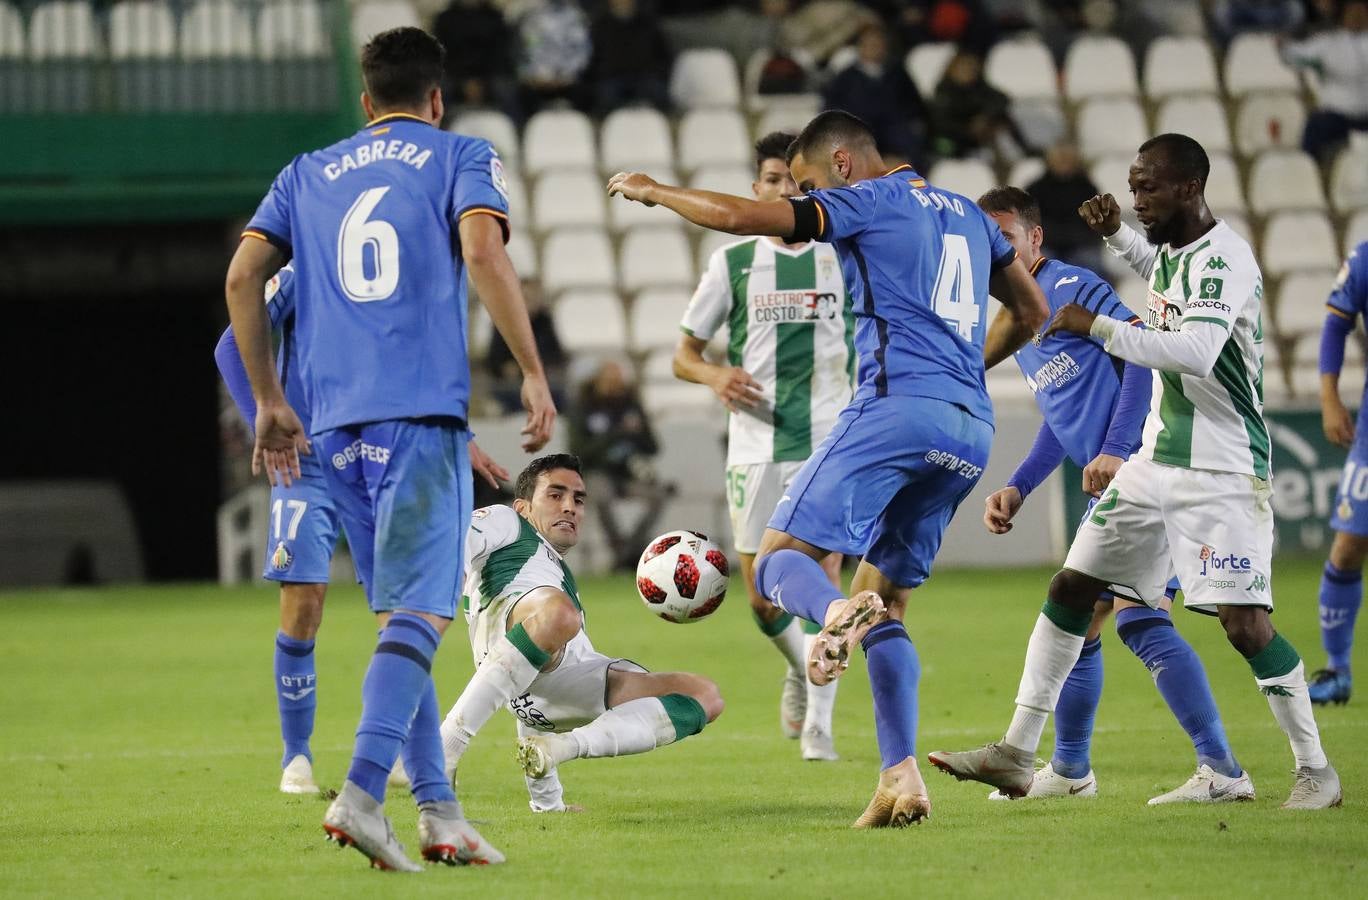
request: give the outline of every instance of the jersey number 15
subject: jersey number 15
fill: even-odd
[[[398,287],[399,275],[399,242],[394,226],[382,219],[370,217],[389,189],[387,186],[368,189],[360,194],[344,216],[339,231],[337,249],[337,267],[340,283],[347,297],[357,303],[381,301],[390,298]],[[369,259],[371,274],[366,273]]]

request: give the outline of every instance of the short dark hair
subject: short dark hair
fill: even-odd
[[[801,153],[806,158],[811,157],[815,150],[841,144],[852,146],[867,145],[869,149],[877,149],[873,133],[867,124],[857,116],[841,110],[828,110],[820,113],[808,123],[787,149],[785,162],[791,165],[793,158]]]
[[[1004,186],[991,189],[978,198],[977,205],[986,213],[1013,213],[1029,228],[1042,226],[1042,222],[1039,204],[1026,190],[1013,186]]]
[[[1205,186],[1210,170],[1210,162],[1205,150],[1198,141],[1186,135],[1175,133],[1164,133],[1145,141],[1139,148],[1138,153],[1145,153],[1154,150],[1162,150],[1166,162],[1178,179],[1184,181],[1195,179]]]
[[[378,33],[362,48],[361,65],[365,89],[375,106],[385,109],[412,107],[423,104],[433,88],[441,88],[444,69],[445,50],[436,38],[416,27],[401,27]]]
[[[541,475],[556,469],[568,469],[578,473],[582,472],[580,460],[576,455],[569,453],[553,453],[533,459],[517,476],[515,488],[515,497],[529,502],[535,493],[538,479]]]
[[[754,145],[756,170],[758,174],[765,160],[772,159],[784,160],[787,164],[786,154],[789,147],[797,137],[794,133],[783,131],[775,131],[761,137]]]

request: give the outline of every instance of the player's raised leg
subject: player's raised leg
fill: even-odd
[[[1313,674],[1309,689],[1313,704],[1347,703],[1352,691],[1351,657],[1355,623],[1363,598],[1362,568],[1368,553],[1368,537],[1347,530],[1354,524],[1357,509],[1342,499],[1332,524],[1337,530],[1322,577],[1319,594],[1319,613],[1322,643],[1327,655],[1327,665]],[[1366,509],[1359,527],[1368,529],[1368,504],[1362,504]],[[1341,496],[1346,492],[1348,486],[1341,486]],[[1350,517],[1343,517],[1343,511],[1349,511]]]
[[[280,790],[285,793],[318,793],[318,787],[313,778],[310,739],[313,732],[317,697],[317,677],[314,657],[315,639],[320,626],[327,584],[283,583],[280,592],[280,628],[275,639],[274,672],[282,737],[284,744]]]

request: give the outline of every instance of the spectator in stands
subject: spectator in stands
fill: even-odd
[[[513,33],[504,16],[489,0],[454,0],[435,20],[433,32],[446,48],[444,98],[448,107],[495,107],[516,120],[520,120],[513,57]]]
[[[567,357],[558,337],[551,311],[544,303],[540,282],[530,278],[523,278],[522,289],[532,327],[535,343],[558,409],[566,408],[563,388]],[[491,393],[503,413],[515,413],[522,410],[520,370],[509,348],[497,329],[492,329],[484,366],[492,380]]]
[[[642,10],[636,0],[608,0],[605,12],[594,21],[591,31],[593,53],[590,69],[590,78],[595,98],[594,108],[598,115],[603,115],[620,106],[635,103],[645,103],[663,111],[668,108],[668,82],[672,53],[657,16]]]
[[[891,58],[887,29],[881,24],[870,24],[861,29],[856,45],[858,56],[854,62],[835,76],[824,91],[824,106],[829,109],[839,109],[854,114],[868,124],[883,155],[921,163],[924,156],[923,134],[928,109],[899,59]]]
[[[1079,207],[1100,192],[1087,173],[1077,148],[1071,141],[1060,141],[1046,152],[1046,171],[1040,178],[1026,186],[1026,190],[1039,206],[1047,243],[1044,252],[1047,256],[1096,271],[1101,270],[1102,262],[1100,242],[1078,214]]]
[[[893,33],[905,48],[928,42],[947,42],[959,44],[985,54],[996,38],[995,24],[980,0],[865,0],[869,5],[889,22]]]
[[[1224,49],[1238,34],[1253,31],[1285,31],[1294,29],[1303,23],[1305,10],[1300,0],[1218,0],[1210,5],[1210,31]]]
[[[603,362],[593,377],[582,387],[577,403],[571,407],[571,450],[580,457],[589,491],[599,499],[595,504],[615,558],[615,569],[632,569],[643,546],[653,535],[657,519],[674,486],[662,484],[656,477],[651,461],[659,449],[645,411],[620,364],[612,360]],[[640,500],[643,504],[634,524],[627,529],[620,520],[625,505],[611,498]]]
[[[1339,28],[1312,35],[1304,40],[1284,43],[1282,49],[1284,59],[1291,65],[1314,70],[1320,77],[1319,107],[1308,116],[1302,139],[1302,149],[1323,163],[1328,162],[1341,145],[1347,141],[1351,131],[1368,131],[1368,0],[1347,0],[1341,6]]]
[[[872,25],[883,25],[878,15],[864,5],[846,0],[809,0],[801,4],[783,19],[780,29],[783,46],[806,53],[811,59],[824,64],[835,51],[858,39],[864,29]]]
[[[588,68],[592,49],[588,19],[576,0],[531,0],[519,21],[520,57],[518,69],[521,104],[529,116],[548,103],[561,100],[582,109],[587,107],[585,93],[580,80]]]
[[[1010,116],[1010,100],[1006,94],[989,84],[984,77],[981,56],[971,51],[960,48],[951,59],[935,93],[932,106],[932,120],[935,137],[935,151],[938,155],[957,158],[969,156],[1006,158],[1031,152],[1029,145]]]

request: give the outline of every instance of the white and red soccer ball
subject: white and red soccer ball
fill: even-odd
[[[725,554],[719,546],[701,533],[678,529],[661,535],[651,541],[641,555],[636,571],[636,582],[639,595],[648,609],[667,621],[684,624],[698,621],[714,612],[722,603],[728,586],[729,565]]]

